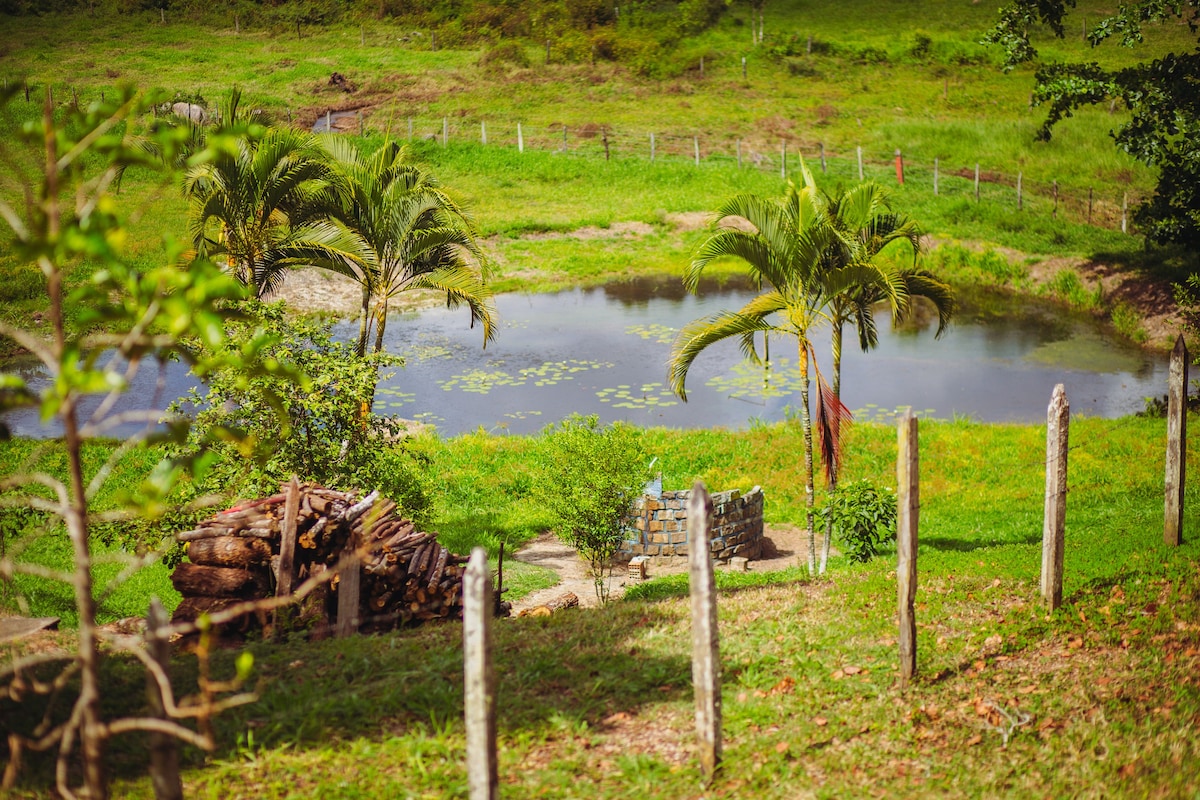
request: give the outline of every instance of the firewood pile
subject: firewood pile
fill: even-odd
[[[373,494],[364,498],[315,485],[292,483],[279,494],[241,504],[211,517],[194,530],[179,534],[176,539],[185,543],[187,561],[179,564],[171,577],[174,587],[184,596],[171,621],[193,621],[203,613],[216,613],[237,603],[282,595],[343,562],[337,573],[301,600],[291,615],[293,625],[311,630],[314,636],[327,635],[339,621],[339,592],[358,593],[359,598],[351,629],[372,632],[430,619],[462,618],[462,577],[467,559],[450,553],[436,539],[435,534],[416,531],[413,522],[398,517],[396,503]],[[270,626],[270,614],[246,614],[223,628],[224,633],[243,633]],[[288,495],[293,489],[299,497],[289,519]],[[285,547],[284,531],[290,528],[295,535],[293,548]]]

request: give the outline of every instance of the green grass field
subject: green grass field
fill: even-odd
[[[1072,421],[1064,609],[1047,616],[1037,600],[1045,430],[1038,427],[960,422],[921,422],[921,523],[917,609],[920,678],[907,694],[896,691],[894,550],[861,567],[834,558],[829,578],[809,582],[798,568],[779,573],[719,574],[727,765],[707,794],[729,796],[841,796],[861,793],[1038,796],[1189,796],[1197,790],[1195,774],[1182,767],[1200,756],[1188,731],[1200,714],[1195,668],[1200,659],[1197,515],[1187,513],[1188,544],[1172,551],[1161,544],[1164,423],[1157,419]],[[346,642],[254,644],[258,703],[220,715],[218,752],[206,761],[194,750],[185,757],[189,797],[456,797],[464,792],[460,627],[448,624]],[[520,797],[702,796],[692,753],[686,578],[654,579],[607,608],[542,619],[500,620],[496,633],[503,792]],[[521,489],[522,464],[537,458],[538,438],[476,435],[424,442],[442,486],[434,526],[459,547],[475,542],[520,544],[546,525],[536,504]],[[804,524],[798,429],[786,423],[739,431],[644,431],[645,448],[659,455],[667,489],[702,479],[713,489],[763,484],[769,524]],[[889,425],[861,424],[851,428],[844,478],[894,483],[895,431]],[[151,797],[141,742],[121,736],[112,755],[118,796]],[[136,710],[142,679],[133,663],[115,656],[105,671],[107,712]],[[13,797],[42,796],[49,765],[35,759]],[[173,663],[181,687],[194,675],[195,658],[179,653]],[[154,567],[134,594],[165,583],[164,570]],[[15,724],[36,712],[36,705],[5,706]],[[19,442],[0,449],[6,460],[28,452]],[[126,612],[115,601],[103,608],[106,620]],[[218,668],[230,671],[233,651],[217,655]],[[142,462],[129,462],[118,478],[136,476]]]

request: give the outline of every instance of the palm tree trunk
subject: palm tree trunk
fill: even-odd
[[[377,307],[376,334],[374,349],[374,353],[379,353],[383,348],[383,341],[386,325],[388,310],[388,300],[386,296],[382,298]]]
[[[814,512],[814,470],[812,424],[810,409],[809,382],[809,360],[806,343],[801,340],[799,348],[800,381],[801,387],[801,420],[804,444],[805,484],[805,501],[808,543],[808,566],[810,576],[816,573],[816,554],[814,530],[815,525]]]
[[[840,380],[843,337],[843,325],[836,321],[832,328],[832,355],[833,367],[832,388],[834,395],[840,399]],[[826,524],[818,574],[823,575],[826,571],[828,558],[831,545],[833,521],[831,517]],[[829,466],[829,487],[831,492],[837,488],[838,476],[838,464],[836,458]]]
[[[359,333],[356,348],[356,355],[361,358],[365,355],[367,346],[368,332],[369,307],[371,296],[371,292],[368,283],[364,280],[362,290],[363,294],[361,308],[360,307]]]

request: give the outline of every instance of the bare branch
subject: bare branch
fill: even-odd
[[[107,724],[105,734],[110,736],[133,731],[159,732],[172,736],[201,749],[211,751],[214,747],[214,743],[211,739],[180,724],[171,721],[146,717],[122,718]]]
[[[45,342],[31,334],[27,331],[0,320],[0,334],[12,339],[35,355],[48,369],[54,369],[55,363],[55,355]]]

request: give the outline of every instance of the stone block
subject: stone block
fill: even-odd
[[[675,545],[675,552],[676,556],[688,556],[688,544],[682,545]]]
[[[663,531],[663,523],[660,521],[650,521],[648,529],[652,534],[654,533]]]
[[[669,536],[661,533],[652,533],[649,537],[650,544],[655,544],[659,545],[667,543],[669,540]]]

